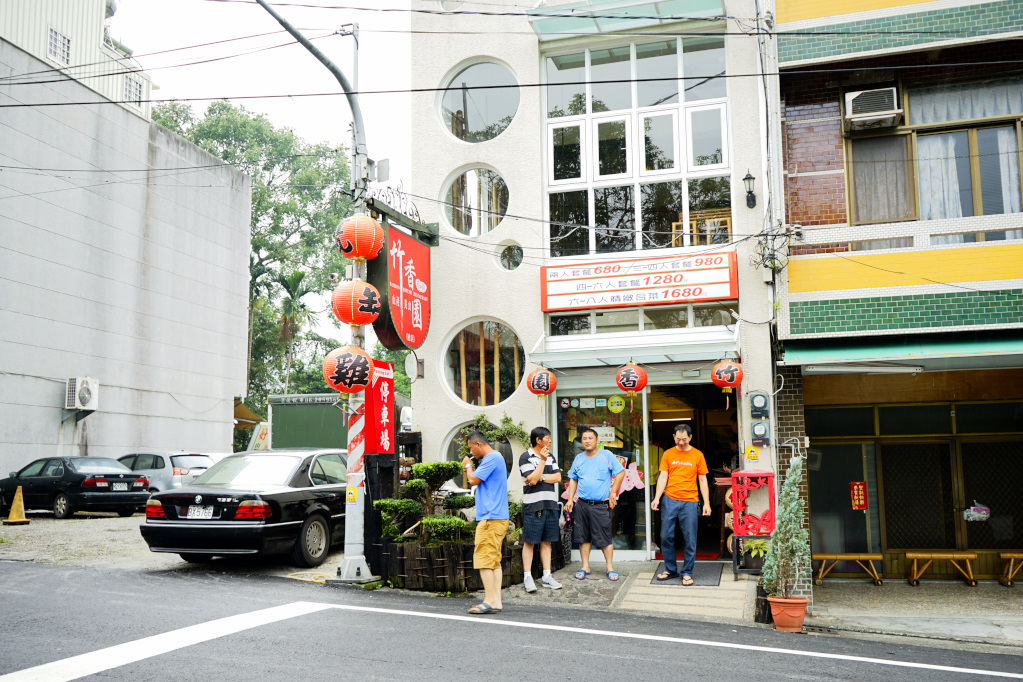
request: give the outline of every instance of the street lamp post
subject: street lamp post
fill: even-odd
[[[374,580],[365,558],[364,535],[365,476],[364,437],[365,415],[365,398],[362,392],[351,394],[349,401],[348,437],[347,510],[345,517],[345,534],[344,559],[338,570],[338,579],[342,582],[364,583]],[[356,90],[337,66],[286,20],[274,11],[265,0],[255,0],[287,31],[333,74],[346,94],[353,115],[353,138],[351,184],[356,213],[364,209],[369,177],[369,165],[365,139],[365,128]],[[352,344],[360,348],[365,346],[364,332],[361,325],[352,325]],[[355,263],[355,279],[365,281],[367,272],[365,260],[360,258]],[[357,24],[352,34],[357,38]]]

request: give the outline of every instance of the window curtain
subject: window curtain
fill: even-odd
[[[906,220],[912,218],[912,206],[906,137],[902,136],[855,139],[852,144],[853,180],[855,220],[859,222],[872,222]]]
[[[1016,213],[1021,211],[1021,182],[1016,133],[1014,128],[997,129],[997,143],[1002,196],[1003,213]],[[1007,236],[1007,238],[1023,238],[1023,230],[1013,230],[1016,236]]]
[[[920,204],[920,218],[926,220],[963,217],[956,160],[956,138],[952,135],[927,135],[918,137],[917,143]],[[969,150],[962,150],[965,155]]]
[[[911,124],[916,125],[987,117],[1023,114],[1023,78],[1015,77],[984,82],[961,83],[909,89],[909,118]]]

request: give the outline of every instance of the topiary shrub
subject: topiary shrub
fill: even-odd
[[[420,485],[425,486],[415,496],[423,505],[426,514],[431,516],[434,512],[434,505],[433,496],[443,483],[458,474],[462,469],[462,465],[458,462],[443,462],[419,463],[413,465],[412,470],[413,480],[406,483],[406,493],[410,485],[416,481],[423,481],[423,484],[416,484],[416,490],[420,490]]]
[[[459,540],[463,533],[467,532],[467,523],[459,517],[447,515],[428,515],[423,517],[422,521],[422,525],[425,531],[427,542],[431,540],[450,541]]]
[[[469,495],[459,495],[455,496],[449,496],[444,502],[444,508],[448,510],[459,510],[474,507],[476,503],[475,498]]]
[[[387,498],[385,499],[377,500],[373,502],[373,508],[381,512],[388,514],[393,517],[410,516],[420,516],[423,512],[423,505],[414,499],[399,499]]]
[[[406,483],[403,487],[402,494],[404,498],[415,499],[419,499],[426,493],[427,487],[426,481],[421,479],[413,479],[406,482]]]

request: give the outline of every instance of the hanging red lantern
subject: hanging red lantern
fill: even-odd
[[[539,368],[531,373],[527,378],[527,386],[529,391],[534,394],[540,399],[547,395],[553,393],[557,385],[557,378],[550,370],[543,368]]]
[[[727,361],[723,361],[718,363],[712,368],[711,373],[712,380],[714,384],[722,388],[722,393],[726,394],[726,404],[725,409],[729,409],[730,405],[730,396],[734,387],[738,387],[741,383],[743,376],[743,371],[741,365],[737,362]]]
[[[626,396],[631,398],[646,387],[648,379],[645,370],[635,363],[630,362],[619,369],[616,376],[616,382],[619,388],[626,392]]]
[[[373,378],[374,368],[371,357],[359,347],[353,345],[331,351],[325,358],[323,364],[323,376],[327,384],[334,390],[345,393],[358,393],[366,389],[370,384]]]
[[[372,324],[379,316],[381,309],[381,300],[379,291],[369,283],[359,280],[341,282],[334,290],[332,296],[332,308],[335,315],[341,322],[354,325],[361,325]]]
[[[356,215],[348,218],[339,224],[334,234],[334,244],[344,256],[353,259],[372,259],[377,256],[383,244],[384,237],[382,227],[377,221],[366,215]]]

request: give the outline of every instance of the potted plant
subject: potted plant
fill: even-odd
[[[804,525],[805,513],[805,503],[799,491],[803,478],[803,457],[796,457],[792,461],[785,478],[779,498],[777,512],[777,521],[762,571],[763,584],[768,595],[776,630],[800,633],[809,598],[793,596],[801,575],[810,568],[810,554],[808,532]]]
[[[741,541],[742,545],[743,564],[746,569],[762,569],[770,544],[770,538],[750,538]]]

